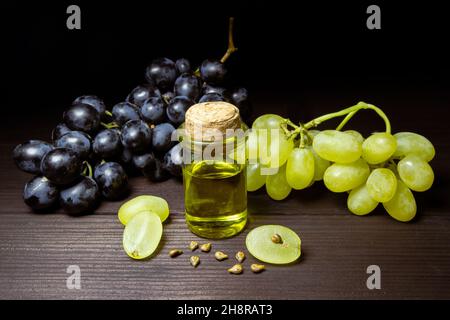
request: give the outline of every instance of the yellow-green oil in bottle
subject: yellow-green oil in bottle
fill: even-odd
[[[186,222],[190,230],[194,233],[202,237],[209,238],[225,238],[230,237],[240,232],[245,226],[247,219],[246,169],[245,164],[231,163],[223,161],[205,160],[187,165],[183,167],[183,179],[185,199]]]

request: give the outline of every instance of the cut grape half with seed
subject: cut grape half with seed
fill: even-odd
[[[246,246],[249,252],[256,258],[264,262],[274,264],[288,264],[297,260],[301,254],[301,240],[297,234],[292,230],[284,226],[278,225],[265,225],[256,228],[249,232],[246,238]],[[284,240],[280,243],[276,243],[272,241],[272,237],[276,234],[278,235]]]
[[[164,199],[156,196],[146,195],[141,195],[130,200],[124,203],[119,209],[118,213],[118,217],[121,223],[125,225],[137,214],[143,211],[150,211],[156,213],[160,218],[161,222],[165,221],[169,215],[169,207],[167,201]]]
[[[163,229],[160,217],[155,213],[147,211],[144,211],[137,214],[129,221],[124,230],[123,237],[123,247],[128,256],[134,259],[144,259],[152,255],[157,248],[160,242]]]

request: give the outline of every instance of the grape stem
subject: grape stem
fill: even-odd
[[[84,161],[83,164],[85,165],[85,169],[84,169],[82,174],[86,176],[86,175],[92,178],[93,174],[92,166],[90,165],[88,161]],[[89,172],[86,172],[86,168],[87,170]]]
[[[384,120],[386,128],[386,133],[391,133],[391,127],[390,122],[388,118],[384,112],[379,108],[373,105],[363,102],[359,102],[359,103],[351,107],[341,110],[337,112],[327,114],[314,119],[304,125],[304,128],[307,130],[317,126],[323,122],[337,117],[346,116],[339,126],[338,126],[337,130],[341,130],[344,126],[354,115],[358,111],[362,109],[368,109],[373,110]]]
[[[302,149],[305,147],[305,130],[300,130],[300,141],[299,148]]]
[[[349,113],[346,116],[338,126],[336,129],[338,131],[342,130],[342,129],[345,125],[353,116],[357,111],[353,111]]]
[[[119,128],[119,126],[116,122],[112,122],[108,123],[101,122],[101,125],[106,128],[108,129],[115,128]]]
[[[233,35],[234,17],[230,17],[229,20],[228,39],[228,46],[226,51],[222,58],[220,60],[221,63],[225,63],[228,59],[234,52],[238,50],[235,46],[234,44]],[[194,75],[199,76],[200,76],[200,67],[199,67],[194,71]]]
[[[235,46],[234,43],[233,37],[233,33],[234,17],[230,17],[229,20],[228,40],[228,46],[227,50],[224,55],[220,60],[221,63],[225,63],[226,61],[231,55],[232,54],[238,50]]]
[[[104,110],[106,111],[104,113],[108,116],[112,117],[112,113],[108,110]]]

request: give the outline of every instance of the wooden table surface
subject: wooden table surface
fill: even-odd
[[[22,187],[30,176],[17,170],[11,159],[11,151],[14,145],[30,138],[48,139],[51,129],[58,121],[61,111],[46,112],[33,116],[13,115],[3,124],[0,142],[0,299],[7,299],[281,299],[406,299],[450,299],[450,212],[448,187],[450,179],[449,127],[448,122],[450,95],[444,90],[398,91],[394,88],[387,93],[373,94],[368,91],[355,94],[336,91],[324,93],[319,91],[287,98],[281,94],[261,93],[255,96],[256,115],[271,111],[284,115],[290,115],[295,121],[304,120],[353,104],[362,98],[383,108],[391,118],[394,131],[414,131],[424,134],[433,141],[438,153],[432,163],[436,176],[435,184],[430,191],[416,195],[419,215],[412,223],[401,223],[393,220],[380,207],[370,216],[360,217],[350,214],[346,208],[346,194],[331,194],[320,182],[307,190],[294,192],[284,201],[276,202],[269,199],[264,190],[249,194],[249,223],[244,232],[232,239],[212,241],[213,251],[219,249],[232,255],[237,251],[245,249],[245,237],[252,228],[264,224],[283,224],[295,230],[302,237],[302,257],[297,263],[287,266],[267,266],[267,271],[260,274],[251,273],[248,266],[255,260],[250,257],[244,262],[245,272],[240,276],[230,275],[225,271],[234,261],[217,262],[211,254],[200,253],[202,263],[194,270],[188,262],[189,251],[175,259],[169,258],[167,252],[173,248],[185,248],[191,240],[200,240],[188,231],[184,221],[182,185],[175,180],[154,184],[140,178],[132,178],[133,196],[140,194],[158,195],[167,199],[171,210],[171,218],[164,226],[163,239],[155,257],[144,261],[132,261],[124,252],[121,245],[123,228],[116,215],[120,202],[104,202],[94,214],[81,217],[71,217],[61,212],[49,214],[36,214],[31,212],[21,200]],[[353,119],[349,127],[361,129],[366,134],[384,125],[373,113],[369,112]],[[366,270],[369,265],[378,265],[381,270],[381,290],[369,290],[366,286],[367,275]],[[81,272],[81,290],[66,288],[67,268],[71,265],[79,265]]]

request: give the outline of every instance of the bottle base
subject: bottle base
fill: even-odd
[[[203,217],[193,216],[185,212],[186,222],[188,227],[191,232],[201,237],[211,239],[218,239],[229,238],[234,236],[241,232],[244,228],[247,222],[247,210],[240,213],[219,218],[217,217],[212,218],[210,217],[207,218]]]

